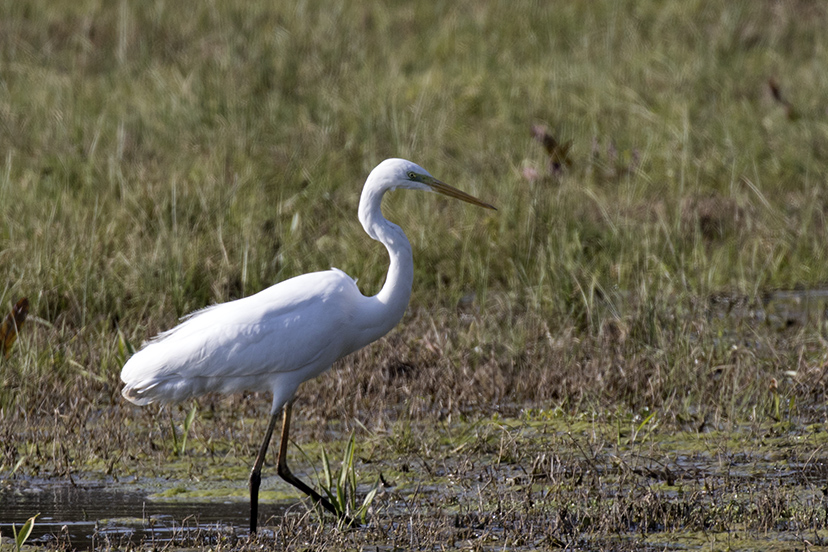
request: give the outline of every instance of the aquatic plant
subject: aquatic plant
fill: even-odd
[[[28,519],[23,525],[19,532],[14,524],[12,526],[14,537],[15,552],[20,552],[27,539],[28,539],[34,527],[35,519],[41,514],[38,513]]]
[[[355,435],[352,431],[346,445],[338,473],[332,470],[327,453],[323,447],[322,452],[323,478],[319,482],[322,490],[326,494],[342,520],[346,518],[357,519],[365,524],[367,513],[378,491],[380,483],[379,477],[368,491],[358,507],[357,490],[357,476],[354,463],[355,441]]]
[[[183,456],[186,448],[188,436],[193,423],[196,417],[198,406],[195,401],[191,409],[183,422],[181,436],[178,437],[172,415],[170,415],[170,427],[173,440],[173,451],[176,456]]]

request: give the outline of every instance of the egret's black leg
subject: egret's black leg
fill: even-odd
[[[286,462],[286,458],[292,403],[288,402],[284,407],[283,412],[283,422],[280,440],[280,445],[277,468],[278,475],[283,479],[312,498],[314,502],[319,503],[327,510],[341,519],[347,525],[351,525],[352,521],[346,516],[338,512],[330,502],[292,474],[289,469]],[[273,424],[271,420],[271,429]]]
[[[261,479],[261,471],[272,434],[278,419],[278,412],[275,412],[272,416],[267,429],[265,437],[263,441],[251,472],[249,480],[250,502],[250,529],[251,533],[255,533],[257,528],[258,504],[258,495]]]

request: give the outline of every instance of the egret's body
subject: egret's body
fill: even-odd
[[[389,159],[377,166],[368,177],[360,199],[359,218],[367,233],[386,247],[390,257],[390,265],[385,284],[379,294],[369,297],[362,295],[352,278],[337,269],[302,275],[279,283],[252,296],[206,308],[191,315],[177,327],[160,335],[131,357],[124,367],[121,376],[126,385],[122,395],[139,406],[154,402],[175,403],[210,392],[227,393],[270,390],[273,396],[270,425],[251,474],[251,531],[256,529],[257,499],[261,467],[279,412],[284,413],[278,467],[280,475],[335,513],[331,504],[289,473],[285,460],[291,401],[300,384],[323,373],[337,360],[382,337],[400,321],[408,304],[413,280],[413,261],[409,242],[401,229],[383,217],[380,206],[384,192],[398,188],[434,191],[489,208],[494,208],[437,180],[416,164],[400,159]]]
[[[161,335],[131,359],[123,369],[122,378],[128,385],[123,394],[136,404],[143,405],[154,401],[178,402],[210,392],[228,394],[248,390],[271,390],[277,409],[291,398],[300,384],[323,373],[338,359],[376,339],[370,319],[366,328],[360,318],[377,299],[362,295],[351,278],[337,269],[298,276],[280,283],[251,296],[198,311],[174,329]],[[363,330],[343,332],[343,328]]]

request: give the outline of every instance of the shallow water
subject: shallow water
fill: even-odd
[[[203,537],[206,532],[246,531],[249,521],[249,504],[245,501],[188,502],[176,501],[149,501],[144,493],[95,485],[87,486],[48,482],[33,482],[28,486],[0,490],[0,531],[4,537],[13,537],[12,522],[19,529],[28,518],[40,512],[28,543],[43,543],[53,540],[68,541],[75,549],[89,549],[108,542],[112,544],[147,541],[163,542],[193,534]],[[260,515],[278,515],[283,507],[269,504],[260,506]]]
[[[815,320],[823,320],[828,318],[828,288],[797,290],[778,290],[765,293],[758,302],[751,301],[745,296],[717,296],[710,299],[711,314],[718,317],[729,317],[737,319],[744,319],[767,324],[778,329],[783,329],[795,324],[803,325]]]

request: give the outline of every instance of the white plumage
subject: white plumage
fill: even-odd
[[[248,390],[270,390],[274,397],[273,411],[277,411],[294,393],[301,382],[320,375],[338,359],[370,342],[361,343],[356,335],[340,329],[352,327],[361,304],[373,301],[360,293],[353,279],[337,268],[328,271],[306,274],[287,280],[246,298],[206,308],[193,314],[175,328],[158,336],[127,362],[121,376],[126,385],[122,394],[135,404],[144,405],[154,402],[175,403],[210,392],[228,394]],[[333,301],[337,308],[330,308]]]

